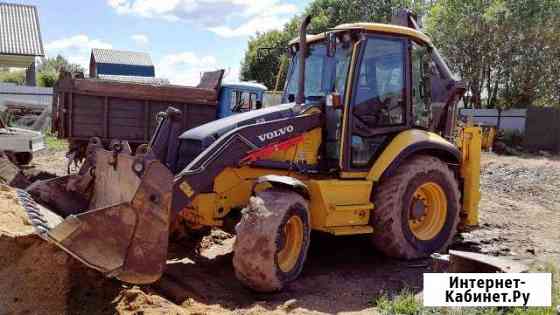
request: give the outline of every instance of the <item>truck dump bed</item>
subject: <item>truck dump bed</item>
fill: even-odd
[[[198,87],[192,87],[173,85],[157,85],[72,77],[69,73],[62,73],[54,89],[52,113],[52,130],[57,133],[59,138],[68,139],[71,145],[85,144],[91,137],[99,137],[103,143],[108,143],[113,139],[126,140],[132,145],[148,143],[157,125],[156,117],[159,112],[164,111],[168,106],[172,106],[182,111],[182,128],[186,130],[215,119],[217,107],[219,90],[224,70],[214,72],[205,73]]]

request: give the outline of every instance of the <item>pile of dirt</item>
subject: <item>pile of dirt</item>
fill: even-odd
[[[13,237],[18,236],[24,236],[33,234],[34,230],[28,220],[24,210],[23,209],[16,200],[15,191],[11,188],[9,186],[0,184],[0,237],[4,236],[4,235]]]
[[[33,313],[37,312],[36,306],[40,304],[43,313],[64,313],[67,304],[65,298],[70,287],[70,277],[68,265],[69,257],[65,253],[39,238],[34,232],[34,228],[29,223],[25,211],[19,204],[13,189],[4,185],[0,185],[0,250],[3,254],[0,259],[0,288],[0,314],[6,314]]]
[[[152,293],[148,293],[138,288],[130,288],[132,289],[125,290],[120,293],[116,300],[116,312],[119,314],[178,314],[176,315],[188,314],[185,309],[183,309],[158,295]]]
[[[137,288],[128,289],[118,281],[105,278],[98,272],[90,269],[54,245],[47,242],[39,237],[28,220],[26,212],[19,203],[14,188],[0,184],[0,254],[0,306],[0,314],[151,314],[182,314],[179,308],[163,298],[145,293]]]

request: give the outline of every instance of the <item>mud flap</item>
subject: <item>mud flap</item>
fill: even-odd
[[[90,204],[90,210],[82,211],[69,211],[69,209],[60,209],[59,213],[66,216],[64,220],[58,215],[36,203],[31,196],[40,189],[36,188],[29,193],[19,190],[18,196],[38,234],[55,244],[82,262],[110,277],[115,277],[123,281],[136,284],[152,283],[160,278],[166,263],[170,217],[169,209],[173,176],[167,168],[157,160],[131,156],[127,154],[116,154],[110,151],[97,150],[96,157],[95,179]],[[76,192],[60,189],[69,178],[56,178],[59,182],[49,183],[58,190],[60,200],[68,200],[72,195],[75,199]],[[75,205],[80,208],[79,202]]]

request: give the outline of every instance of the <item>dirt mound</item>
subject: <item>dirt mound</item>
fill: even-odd
[[[0,237],[5,235],[10,236],[16,236],[20,235],[23,236],[33,234],[34,230],[27,219],[25,212],[22,207],[18,204],[14,190],[8,186],[0,184]]]
[[[63,297],[68,294],[69,284],[68,263],[69,257],[63,252],[43,241],[34,233],[34,229],[28,221],[25,211],[19,204],[16,199],[15,191],[4,185],[0,185],[0,250],[3,254],[0,259],[0,288],[0,314],[33,313],[37,311],[35,308],[40,302],[43,313],[64,313],[66,302]]]
[[[167,314],[182,314],[179,308],[163,298],[145,293],[139,289],[127,289],[118,281],[105,278],[98,272],[88,268],[54,245],[47,242],[34,233],[34,228],[29,222],[25,211],[17,201],[15,191],[10,187],[0,184],[0,254],[0,310],[0,314]]]
[[[186,310],[155,294],[150,294],[143,291],[138,288],[132,288],[121,292],[117,299],[116,311],[120,314],[187,314]]]

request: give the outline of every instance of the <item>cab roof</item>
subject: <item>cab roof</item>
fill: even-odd
[[[238,82],[222,83],[221,86],[225,88],[239,88],[243,89],[246,88],[250,89],[266,91],[267,87],[264,85],[260,83],[249,81],[246,81],[242,82]]]
[[[414,29],[397,25],[390,24],[374,23],[365,23],[355,23],[343,24],[335,27],[332,31],[359,30],[363,30],[367,32],[375,32],[391,34],[396,35],[402,35],[410,37],[425,44],[432,45],[431,39],[423,33]],[[312,35],[307,35],[307,42],[310,43],[322,40],[326,37],[326,33],[322,33],[318,34]],[[289,45],[297,44],[299,42],[299,38],[296,38],[290,41]]]

